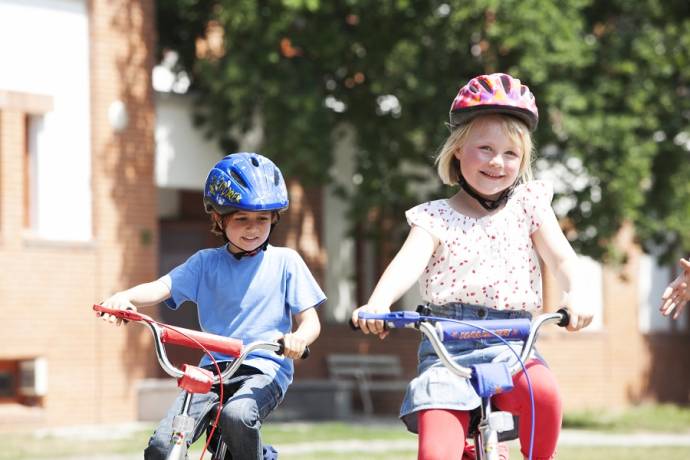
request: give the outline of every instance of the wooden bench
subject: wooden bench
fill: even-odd
[[[401,391],[406,389],[408,381],[402,378],[403,372],[399,357],[395,355],[379,354],[368,355],[364,354],[332,354],[327,357],[327,365],[330,378],[339,381],[351,381],[355,383],[362,401],[364,413],[370,416],[373,412],[373,402],[371,393],[378,391]]]

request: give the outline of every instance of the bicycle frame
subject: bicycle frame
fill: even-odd
[[[531,322],[526,319],[500,320],[464,321],[457,322],[421,315],[416,312],[404,311],[381,314],[359,313],[359,319],[382,320],[386,328],[405,328],[419,330],[428,338],[441,363],[454,374],[461,378],[470,379],[476,376],[472,369],[457,364],[443,345],[443,341],[464,340],[474,340],[494,337],[495,334],[508,340],[524,340],[518,361],[509,370],[511,377],[522,369],[521,363],[525,363],[531,356],[541,327],[548,323],[556,323],[562,327],[568,326],[569,318],[568,310],[562,309],[555,313],[547,313],[539,316]],[[498,447],[498,433],[513,429],[512,414],[492,411],[491,396],[482,396],[482,402],[480,406],[480,422],[474,442],[478,460],[499,460]]]
[[[245,346],[240,340],[183,328],[175,327],[158,322],[148,316],[132,310],[121,310],[104,307],[100,305],[93,305],[93,310],[101,314],[108,314],[122,320],[141,323],[147,326],[151,332],[154,339],[155,350],[158,361],[162,369],[170,376],[178,379],[178,384],[185,392],[181,411],[173,420],[172,431],[171,448],[166,460],[186,460],[188,447],[194,428],[194,419],[188,414],[191,402],[194,393],[205,393],[209,391],[211,386],[227,381],[239,368],[249,354],[257,350],[268,350],[279,354],[283,353],[284,345],[281,341],[277,342],[255,342]],[[200,390],[187,385],[190,369],[182,370],[174,366],[168,359],[164,344],[174,344],[206,351],[215,351],[235,358],[232,363],[220,375],[215,375],[206,382]],[[227,447],[220,436],[218,445],[211,460],[222,460],[225,456]],[[308,347],[302,356],[304,360],[309,354]],[[194,370],[198,368],[191,366]]]

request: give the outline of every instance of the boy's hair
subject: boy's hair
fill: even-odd
[[[507,136],[521,147],[523,154],[518,179],[525,183],[533,178],[531,164],[534,147],[529,129],[523,122],[513,116],[496,114],[478,116],[452,130],[441,149],[436,159],[437,172],[444,185],[457,185],[459,180],[460,168],[459,162],[455,156],[455,152],[462,150],[472,129],[485,121],[490,117],[500,120],[502,129]]]
[[[210,214],[211,224],[211,228],[210,230],[212,234],[222,237],[225,243],[230,243],[224,230],[226,224],[225,220],[233,214],[243,210],[237,209],[229,212],[225,214],[221,215],[219,213],[213,212]],[[272,211],[272,225],[275,225],[279,219],[279,211]],[[261,211],[243,211],[246,212],[263,212]]]

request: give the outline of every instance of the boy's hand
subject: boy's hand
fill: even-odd
[[[137,311],[136,306],[132,304],[128,297],[121,293],[117,293],[112,296],[101,303],[102,306],[107,307],[113,309],[126,310],[130,310]],[[112,315],[103,313],[97,313],[103,320],[112,323],[116,323],[117,327],[123,323],[123,320]]]
[[[295,359],[300,359],[302,356],[307,345],[307,341],[298,335],[293,333],[283,335],[284,349],[283,355],[288,358]]]
[[[662,303],[660,310],[664,316],[670,316],[673,312],[673,319],[677,319],[683,311],[687,302],[690,301],[690,261],[682,258],[679,262],[679,266],[683,269],[683,273],[679,274],[677,278],[668,285],[661,297]]]
[[[376,334],[380,339],[384,339],[389,333],[389,331],[384,329],[384,322],[381,320],[365,320],[358,317],[360,311],[368,313],[389,313],[391,309],[385,308],[379,308],[369,305],[365,305],[358,308],[353,311],[351,319],[353,324],[359,328],[364,334]]]

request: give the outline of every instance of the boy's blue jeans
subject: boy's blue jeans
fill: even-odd
[[[272,412],[282,399],[282,392],[278,384],[271,378],[248,366],[241,366],[237,373],[224,387],[224,395],[232,394],[223,406],[219,422],[223,438],[228,446],[228,450],[234,460],[263,460],[260,430],[263,420]],[[143,455],[146,460],[164,460],[170,448],[173,418],[180,413],[184,396],[181,391],[164,419],[159,423]],[[195,419],[195,426],[192,438],[192,442],[197,440],[207,428],[211,414],[209,412],[219,397],[216,391],[205,394],[193,394],[189,415]]]

